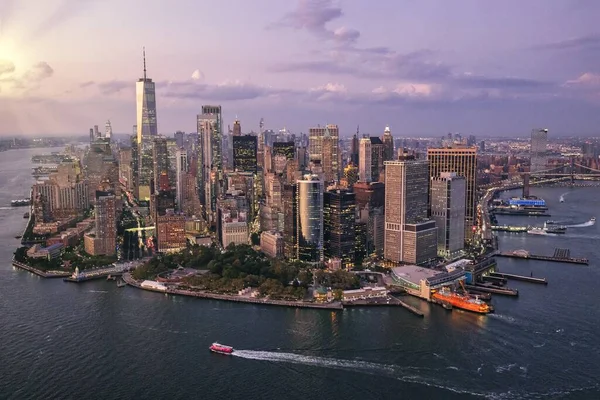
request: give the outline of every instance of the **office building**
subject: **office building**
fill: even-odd
[[[144,64],[143,77],[136,82],[136,132],[138,148],[138,175],[137,196],[140,201],[148,201],[151,193],[151,182],[153,178],[153,139],[157,134],[157,120],[156,109],[155,84],[151,79],[147,77],[146,68],[145,49],[144,52]]]
[[[233,125],[232,134],[234,136],[240,136],[242,135],[241,130],[241,125],[240,121],[236,118]]]
[[[261,251],[269,257],[274,258],[282,258],[284,255],[284,241],[283,236],[280,232],[273,230],[269,231],[262,231],[260,238],[260,245]]]
[[[356,182],[353,187],[355,195],[358,220],[366,225],[366,230],[365,241],[362,246],[365,250],[366,254],[372,256],[379,258],[383,257],[384,247],[384,229],[385,225],[384,216],[385,194],[385,184],[381,182]]]
[[[397,263],[401,262],[417,264],[425,262],[436,257],[437,232],[435,222],[427,219],[428,209],[429,167],[427,160],[417,160],[412,156],[405,156],[396,161],[385,161],[385,221],[384,244],[384,256],[387,260]]]
[[[477,148],[458,144],[454,144],[449,147],[443,148],[427,148],[427,158],[429,162],[429,178],[439,177],[441,173],[448,172],[453,172],[465,178],[466,189],[465,198],[465,239],[467,243],[471,242],[473,238],[473,229],[476,219],[476,199],[477,191],[476,182],[477,160]]]
[[[202,107],[202,113],[197,116],[197,128],[199,144],[198,159],[198,184],[201,203],[204,207],[206,220],[211,224],[215,223],[216,206],[220,184],[223,178],[222,149],[222,121],[221,106],[216,106],[206,105]]]
[[[465,229],[464,230],[465,218],[465,206],[466,184],[464,177],[457,176],[455,173],[443,173],[438,177],[431,177],[431,216],[436,222],[437,230],[437,251],[439,256],[450,258],[460,255],[464,247]]]
[[[186,197],[185,189],[187,176],[189,169],[188,159],[186,150],[181,149],[177,151],[176,162],[176,189],[177,207],[180,211],[184,211],[184,205]]]
[[[381,139],[383,146],[383,161],[392,161],[396,158],[394,150],[394,140],[389,126],[385,126],[384,133]]]
[[[542,171],[547,169],[547,145],[548,129],[533,129],[531,132],[530,164],[530,172],[537,172]]]
[[[258,166],[257,154],[258,152],[258,146],[257,137],[252,135],[245,135],[243,136],[237,135],[233,137],[233,166],[235,171],[256,173]]]
[[[341,159],[339,149],[339,129],[337,125],[329,124],[324,127],[309,128],[309,163],[319,169],[319,173],[322,169],[323,178],[325,182],[338,182],[341,168]],[[318,171],[312,171],[315,173]]]
[[[284,248],[284,254],[286,258],[293,259],[297,259],[297,207],[296,194],[297,187],[295,183],[285,183],[283,186],[282,195],[282,199],[284,218],[283,224]]]
[[[355,241],[355,217],[356,213],[355,194],[345,189],[334,189],[324,192],[323,209],[324,241],[324,257],[327,259],[340,259],[343,268],[350,269],[354,266],[355,257],[354,253]]]
[[[324,254],[323,241],[323,183],[318,176],[314,175],[305,175],[303,180],[297,180],[297,258],[303,261],[315,263],[319,263],[323,261]]]
[[[162,136],[158,136],[153,139],[153,186],[154,191],[163,190],[168,190],[170,187],[170,183],[168,178],[169,166],[169,158],[167,146],[167,139]],[[160,184],[161,174],[167,177],[167,182],[161,188]]]
[[[184,215],[175,214],[173,210],[169,210],[163,215],[158,216],[156,221],[157,239],[157,248],[158,252],[164,253],[181,251],[186,248],[187,241],[185,231],[185,219]]]

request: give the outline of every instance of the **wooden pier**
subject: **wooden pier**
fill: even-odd
[[[522,281],[532,283],[548,285],[548,281],[544,278],[539,278],[531,276],[524,276],[513,274],[504,273],[496,272],[491,272],[490,275],[497,277]]]

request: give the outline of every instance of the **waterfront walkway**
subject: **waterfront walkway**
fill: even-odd
[[[62,278],[67,277],[71,275],[71,273],[67,271],[44,271],[33,267],[15,260],[13,260],[12,265],[17,268],[22,269],[44,278]]]
[[[200,292],[168,288],[164,293],[200,298],[220,300],[236,302],[269,305],[285,306],[290,307],[335,310],[340,310],[344,308],[340,302],[323,304],[298,301],[293,301],[279,300],[259,298],[245,297],[234,295],[220,294],[205,292]],[[129,285],[140,289],[149,290],[153,290],[144,288],[128,273],[124,273],[122,277],[123,281]]]

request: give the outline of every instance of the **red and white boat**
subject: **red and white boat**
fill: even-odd
[[[228,346],[220,344],[215,342],[209,347],[210,351],[217,353],[228,355],[232,354],[234,350],[233,347]]]

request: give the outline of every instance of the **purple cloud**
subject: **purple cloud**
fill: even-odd
[[[110,95],[119,93],[124,90],[133,90],[135,87],[133,83],[128,81],[114,80],[111,81],[103,82],[96,84],[101,93],[105,95]]]
[[[581,36],[576,38],[572,38],[560,41],[538,45],[533,47],[534,49],[543,50],[584,50],[593,48],[594,49],[600,49],[600,35],[596,34],[591,34],[589,35]]]

